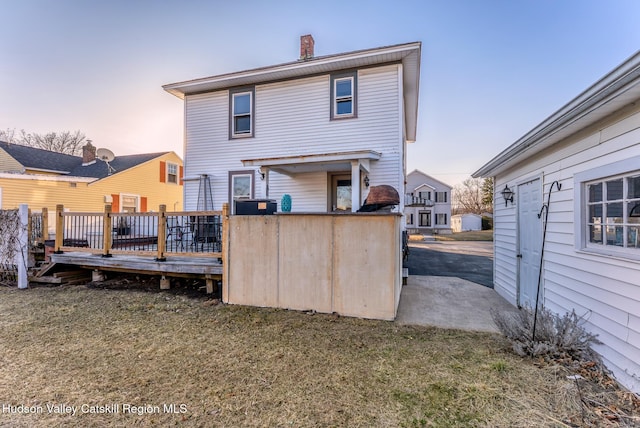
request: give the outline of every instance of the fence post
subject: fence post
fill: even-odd
[[[60,205],[56,205],[56,224],[55,239],[55,243],[54,254],[62,254],[61,246],[63,246],[64,228],[64,219],[63,215],[64,209],[63,205],[59,204]]]
[[[166,205],[162,204],[159,206],[158,219],[157,242],[157,254],[156,261],[166,261],[166,258],[164,254],[166,250],[166,225],[167,221],[166,216]]]
[[[47,206],[42,208],[41,233],[40,242],[43,246],[45,245],[45,241],[49,239],[48,230],[48,210]]]
[[[223,203],[222,210],[222,241],[221,245],[222,259],[222,281],[221,300],[227,303],[229,290],[228,289],[229,285],[228,281],[229,263],[228,257],[229,239],[230,234],[229,227],[229,203]]]
[[[29,212],[28,205],[24,204],[19,204],[19,221],[18,242],[18,246],[15,263],[17,264],[18,272],[18,289],[25,289],[28,287],[27,268],[27,262],[29,254],[28,242],[29,240]]]
[[[108,203],[105,207],[103,222],[103,252],[102,257],[113,257],[110,253],[111,248],[112,244],[112,215],[111,217],[112,210],[112,206]]]

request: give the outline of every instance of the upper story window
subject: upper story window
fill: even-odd
[[[167,182],[177,184],[178,182],[178,165],[176,164],[167,162]]]
[[[254,113],[254,88],[246,89],[247,88],[230,91],[230,138],[247,137],[253,136]]]
[[[435,202],[447,203],[447,192],[436,192],[435,195]]]
[[[420,191],[418,195],[419,195],[419,198],[426,200],[431,200],[431,192],[429,191]]]
[[[356,117],[356,112],[357,72],[343,74],[335,75],[331,75],[331,119]]]

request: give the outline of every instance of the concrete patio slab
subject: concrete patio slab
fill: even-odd
[[[429,276],[414,276],[410,275],[407,284],[402,289],[396,320],[398,324],[431,326],[472,331],[494,332],[499,333],[491,315],[491,309],[502,311],[518,311],[515,307],[510,304],[492,289],[457,277]]]

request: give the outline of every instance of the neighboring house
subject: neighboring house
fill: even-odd
[[[215,210],[228,201],[233,212],[235,199],[274,199],[280,205],[282,195],[290,194],[293,212],[358,211],[367,196],[369,186],[386,184],[394,187],[400,195],[404,193],[406,143],[415,141],[417,116],[421,44],[417,42],[333,55],[314,57],[314,39],[309,35],[301,37],[301,59],[288,63],[165,85],[164,89],[185,102],[185,204],[188,209],[196,208],[199,191],[197,178],[205,174],[210,178]],[[402,212],[404,200],[397,209]]]
[[[640,392],[640,51],[589,88],[474,173],[473,177],[495,177],[494,230],[495,253],[494,272],[494,289],[513,304],[535,306],[541,254],[544,239],[544,259],[541,272],[540,302],[547,308],[560,314],[574,310],[585,322],[584,326],[604,343],[594,347],[602,356],[606,365],[621,383],[636,393]],[[548,204],[546,239],[543,235],[545,214],[542,204]],[[509,196],[508,191],[513,191],[513,199],[502,197],[502,192]]]
[[[405,206],[404,213],[407,227],[411,232],[418,233],[439,233],[444,234],[451,233],[451,193],[452,187],[418,170],[414,170],[406,176]]]
[[[45,207],[53,214],[57,204],[63,204],[68,211],[103,212],[105,204],[111,203],[113,212],[143,212],[158,209],[160,204],[166,204],[169,211],[181,210],[183,197],[182,182],[182,160],[173,152],[168,152],[118,156],[108,164],[96,158],[96,148],[89,143],[83,147],[83,156],[73,156],[4,142],[0,142],[0,209],[13,209],[24,203],[35,211]]]
[[[453,232],[476,231],[482,230],[482,218],[480,215],[471,213],[467,213],[463,214],[459,214],[451,216],[451,227]]]

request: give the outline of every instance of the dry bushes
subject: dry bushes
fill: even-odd
[[[21,227],[18,210],[0,210],[0,284],[8,285],[12,285],[16,283],[17,268],[15,264],[17,252],[20,247],[19,242],[19,232]]]
[[[518,355],[535,357],[540,356],[561,357],[567,355],[577,360],[600,361],[598,354],[591,349],[591,344],[601,344],[596,335],[585,330],[582,324],[582,318],[578,317],[575,311],[560,316],[545,308],[538,309],[537,320],[534,320],[534,311],[528,307],[524,307],[518,312],[492,312],[493,319],[500,331],[511,341],[514,350]],[[536,325],[535,338],[533,337],[534,321]]]
[[[513,351],[521,357],[530,357],[541,367],[556,367],[559,373],[565,376],[566,381],[560,383],[556,395],[567,409],[572,409],[572,415],[565,420],[573,426],[640,426],[640,418],[638,414],[640,407],[640,399],[632,393],[620,388],[603,364],[599,355],[590,346],[601,343],[595,334],[588,332],[583,326],[583,318],[577,316],[575,311],[561,315],[556,314],[545,308],[539,309],[537,318],[534,322],[534,311],[527,306],[517,312],[492,312],[494,322],[511,343]],[[535,321],[536,326],[534,338],[533,326]]]

